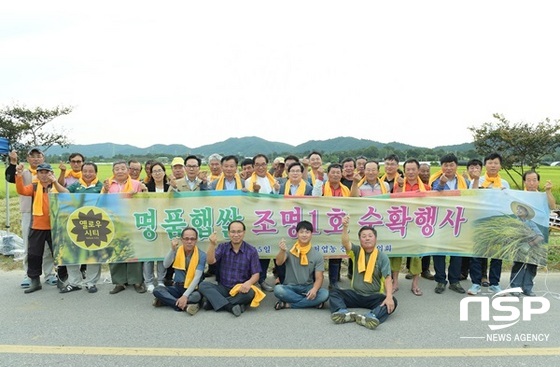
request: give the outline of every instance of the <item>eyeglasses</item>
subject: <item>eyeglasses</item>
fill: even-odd
[[[195,237],[182,237],[181,239],[182,241],[187,242],[195,241],[198,239]]]
[[[266,167],[267,165],[267,163],[257,163],[253,165],[255,166],[253,167]]]
[[[70,160],[71,163],[75,163],[78,164],[84,162],[81,160]]]
[[[185,167],[189,169],[194,169],[200,167],[197,165],[186,165]]]

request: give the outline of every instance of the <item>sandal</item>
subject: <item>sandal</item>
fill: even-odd
[[[395,287],[397,288],[394,288],[392,292],[393,292],[393,294],[397,292],[398,292],[399,288],[400,287]]]
[[[287,303],[282,301],[278,301],[275,305],[274,308],[275,310],[279,310],[289,308]]]
[[[411,291],[414,295],[418,296],[422,296],[423,294],[420,288],[412,288]]]

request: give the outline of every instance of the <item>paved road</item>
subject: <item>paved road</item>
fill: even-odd
[[[152,295],[138,294],[129,289],[116,295],[109,295],[110,284],[99,284],[99,293],[91,294],[81,291],[63,295],[54,287],[44,285],[43,290],[25,296],[19,286],[23,271],[0,272],[0,288],[3,294],[0,298],[0,366],[148,366],[152,365],[253,366],[367,366],[379,361],[393,363],[400,366],[432,366],[447,365],[478,366],[557,365],[560,360],[560,300],[560,274],[540,270],[535,291],[550,302],[550,310],[544,314],[533,315],[530,321],[520,321],[510,327],[495,331],[490,330],[489,324],[505,324],[492,317],[509,315],[513,312],[489,311],[490,321],[481,321],[480,306],[470,305],[469,321],[460,321],[460,303],[463,296],[448,290],[441,295],[433,293],[434,282],[422,279],[420,284],[425,296],[416,297],[407,289],[411,282],[401,277],[397,311],[388,321],[372,331],[355,324],[334,325],[330,320],[328,310],[272,310],[276,298],[270,293],[258,309],[250,309],[238,318],[230,314],[203,310],[194,316],[151,306]],[[522,314],[521,302],[512,306]],[[464,280],[463,287],[468,288],[469,282]]]

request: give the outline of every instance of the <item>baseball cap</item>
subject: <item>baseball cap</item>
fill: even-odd
[[[54,172],[50,164],[46,163],[42,163],[38,165],[36,171],[45,170],[49,171]]]
[[[172,167],[176,165],[182,165],[183,167],[184,163],[184,159],[180,157],[176,157],[172,159],[171,165]]]
[[[28,151],[28,155],[30,155],[34,153],[38,153],[42,155],[44,155],[44,153],[39,148],[35,147],[33,148]]]
[[[273,162],[278,163],[279,163],[283,164],[284,162],[284,158],[282,157],[278,157],[276,158],[275,158]]]

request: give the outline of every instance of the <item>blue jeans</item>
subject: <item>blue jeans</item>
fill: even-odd
[[[462,258],[455,256],[450,256],[450,262],[449,262],[447,278],[451,284],[459,282],[460,278]],[[439,255],[432,256],[433,260],[434,267],[435,273],[435,282],[440,283],[446,284],[446,272],[445,267],[446,257]]]
[[[482,275],[482,262],[488,260],[485,258],[474,258],[474,256],[471,260],[470,270],[470,274],[471,278],[473,284],[481,285]],[[499,285],[501,273],[502,265],[502,260],[498,259],[491,259],[489,270],[489,282],[491,286],[495,285]]]
[[[534,284],[533,280],[537,273],[537,266],[533,264],[529,264],[520,262],[514,262],[511,272],[510,283],[510,288],[518,287],[522,288],[523,292],[528,293],[532,292],[532,289]]]
[[[341,309],[356,308],[365,308],[371,310],[371,311],[381,323],[385,321],[388,318],[389,314],[385,305],[381,306],[387,296],[382,293],[375,293],[367,296],[359,294],[353,290],[349,289],[334,289],[330,292],[329,303],[331,312],[335,312]],[[393,300],[395,307],[393,312],[397,309],[397,301],[393,296]]]
[[[175,305],[177,301],[183,294],[185,292],[185,288],[181,285],[174,285],[172,286],[158,286],[154,288],[153,293],[154,297],[160,300],[167,306],[171,307],[177,311],[183,311]],[[193,291],[188,298],[187,304],[193,304],[201,302],[201,294],[197,291]]]
[[[306,296],[307,292],[313,287],[313,284],[297,285],[289,284],[291,285],[283,285],[279,284],[274,287],[274,294],[279,300],[290,304],[291,308],[306,308],[315,307],[324,302],[329,298],[329,293],[326,289],[320,288],[317,292],[315,299],[311,300],[307,299]]]

